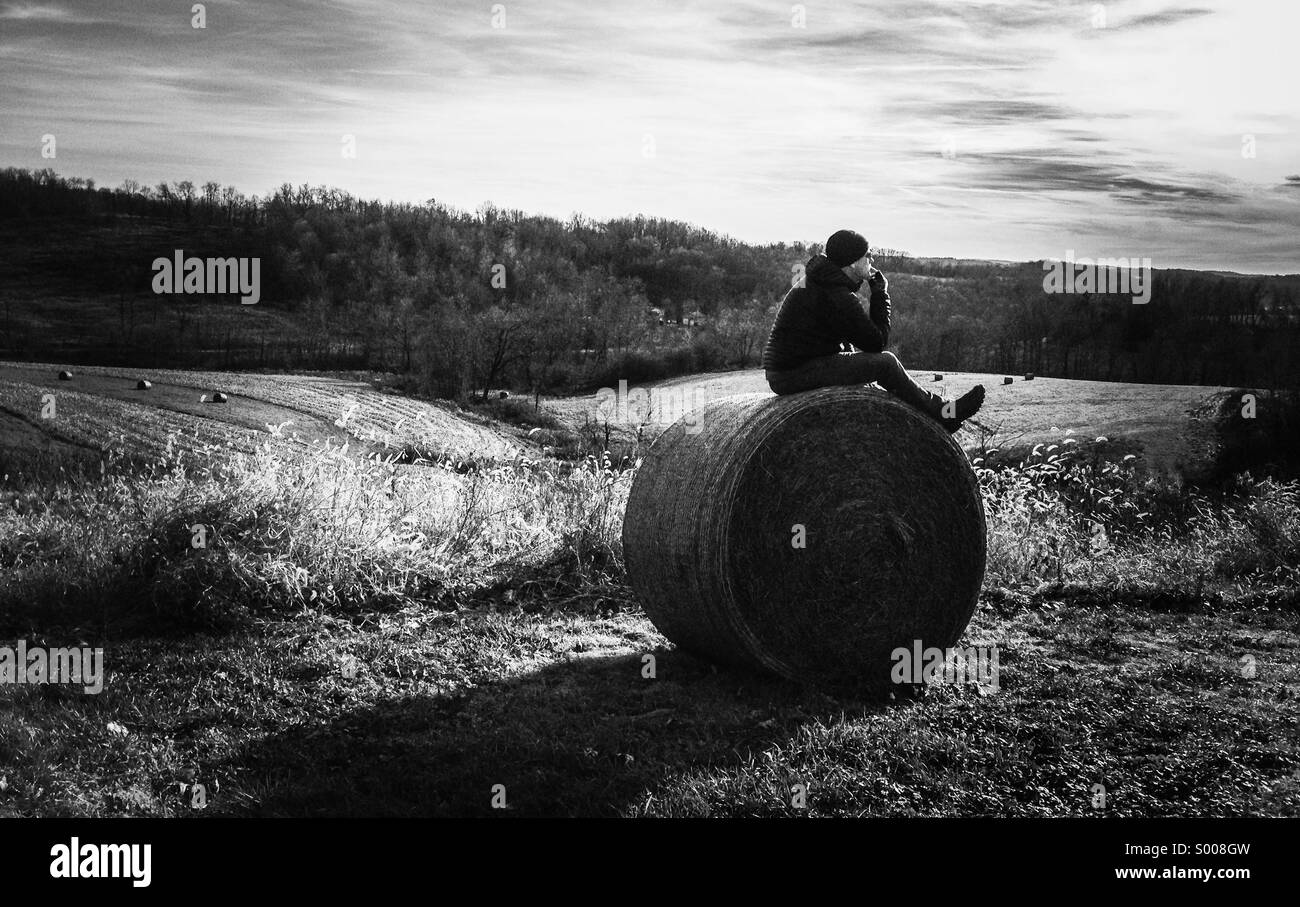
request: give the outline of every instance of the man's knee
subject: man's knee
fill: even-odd
[[[767,370],[766,375],[767,382],[772,392],[778,395],[784,395],[793,392],[792,388],[792,384],[785,376]]]
[[[874,376],[886,375],[893,377],[906,372],[896,355],[888,351],[883,351],[878,353],[860,353],[861,370]]]
[[[908,378],[907,373],[905,368],[897,356],[893,353],[889,351],[884,351],[880,354],[884,370],[892,382],[906,381]]]
[[[879,353],[866,353],[862,354],[860,373],[861,378],[866,381],[873,381],[891,390],[895,389],[906,380],[906,372],[899,359],[892,352],[884,351]]]

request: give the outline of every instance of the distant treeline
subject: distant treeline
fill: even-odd
[[[335,189],[285,186],[261,199],[209,182],[99,188],[90,181],[10,168],[0,172],[0,357],[157,366],[316,370],[359,369],[401,372],[427,392],[453,397],[490,386],[560,392],[758,363],[775,310],[800,265],[820,247],[800,243],[753,246],[682,222],[642,217],[596,222],[576,215],[567,222],[484,205],[470,214],[431,200],[421,205],[367,202]],[[909,366],[1146,382],[1283,386],[1300,377],[1300,276],[1256,277],[1188,271],[1155,271],[1150,303],[1136,306],[1128,296],[1048,295],[1041,263],[1013,264],[914,258],[885,248],[875,264],[887,273],[894,302],[893,347]],[[229,297],[158,296],[151,291],[152,262],[179,249],[188,257],[260,257],[261,303],[245,308]]]

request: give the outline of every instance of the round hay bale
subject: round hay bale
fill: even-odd
[[[222,392],[216,392],[213,394],[212,401],[215,403],[225,403],[229,400],[226,394]]]
[[[628,581],[658,629],[681,648],[716,662],[767,670],[794,680],[831,686],[880,687],[888,684],[896,648],[955,646],[974,611],[985,568],[985,520],[978,480],[959,445],[933,420],[881,390],[863,387],[837,387],[790,395],[753,394],[713,400],[669,428],[646,453],[629,495],[622,533]]]
[[[147,380],[142,379],[137,382],[136,388],[140,390],[149,390],[152,386],[151,382]]]
[[[940,373],[933,373],[933,381],[936,382],[942,381],[944,376]]]
[[[68,381],[72,379],[73,375],[71,371],[66,370],[58,371],[58,380],[64,381]]]
[[[1014,378],[1010,376],[1004,376],[1003,383],[1004,385],[1008,385],[1013,384]]]
[[[499,399],[504,400],[509,398],[510,396],[509,392],[505,390],[501,390],[499,393]]]
[[[1027,373],[1024,377],[1024,381],[1031,381],[1035,379],[1034,373]]]

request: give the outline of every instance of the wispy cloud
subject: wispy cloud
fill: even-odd
[[[60,7],[48,5],[8,3],[0,8],[0,19],[9,20],[58,22],[59,21],[69,21],[72,17],[69,11]]]
[[[1142,175],[1117,164],[1100,161],[1072,159],[1063,156],[1059,149],[1041,148],[1022,153],[978,153],[971,155],[980,184],[989,188],[1012,189],[1029,192],[1042,191],[1068,191],[1150,203],[1182,202],[1191,200],[1229,202],[1240,198],[1241,194],[1213,184],[1207,175],[1188,175],[1181,179],[1174,178],[1167,168],[1151,169]]]
[[[1192,19],[1212,15],[1213,11],[1205,8],[1172,8],[1158,12],[1139,15],[1133,17],[1122,22],[1122,26],[1126,28],[1137,28],[1151,26],[1166,26]]]

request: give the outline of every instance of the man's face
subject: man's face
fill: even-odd
[[[868,254],[850,266],[854,276],[864,281],[869,279],[873,267],[872,262],[872,256]]]

